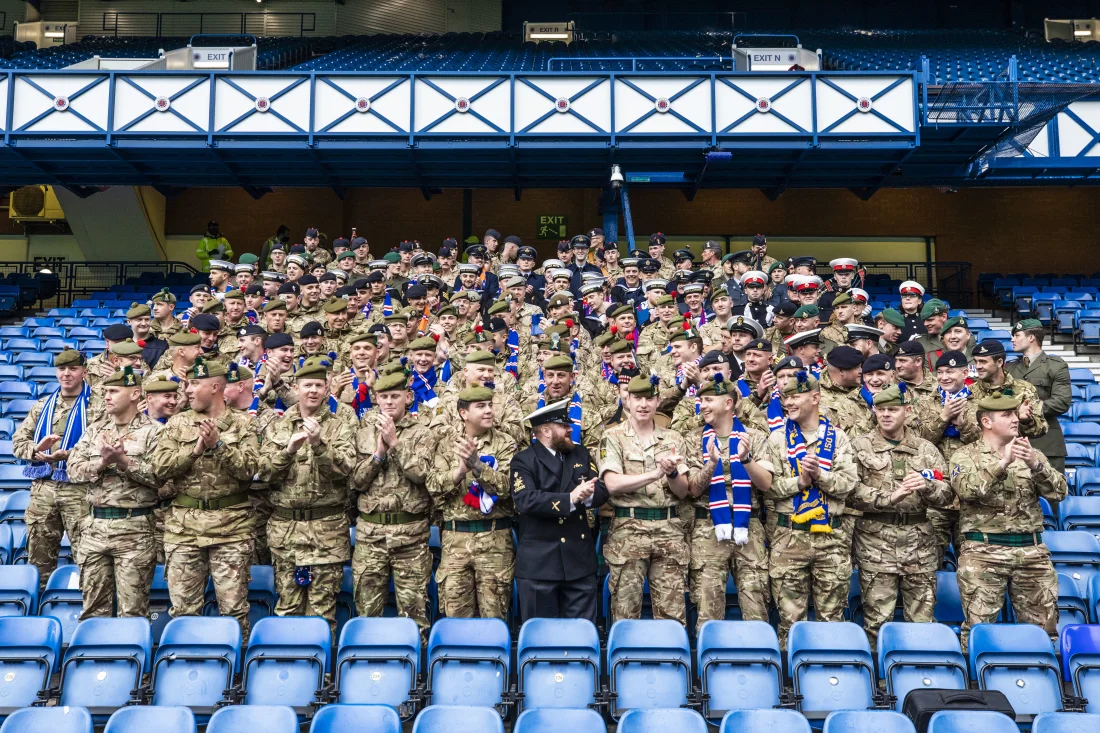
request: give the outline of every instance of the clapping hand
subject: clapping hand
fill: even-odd
[[[596,478],[591,478],[577,485],[570,493],[570,502],[573,504],[579,504],[591,498],[594,492]]]
[[[100,442],[99,447],[99,452],[101,457],[100,464],[101,468],[105,468],[111,465],[125,464],[127,458],[123,442],[120,437],[117,442],[112,442],[103,437]]]
[[[35,447],[33,458],[35,462],[54,462],[58,460],[55,455],[46,453],[49,450],[62,439],[60,435],[54,434],[50,434],[43,438]]]
[[[315,418],[306,416],[303,420],[303,429],[311,446],[316,447],[320,445],[321,441],[321,427],[319,421]]]

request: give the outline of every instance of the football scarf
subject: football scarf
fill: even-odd
[[[965,385],[962,389],[955,393],[950,395],[941,387],[937,387],[937,392],[941,400],[941,405],[946,404],[947,400],[962,399],[968,399],[972,395]],[[958,427],[953,424],[950,424],[944,429],[943,436],[947,438],[959,438],[961,434]]]
[[[467,505],[480,511],[481,514],[487,515],[492,511],[496,502],[496,497],[489,494],[484,491],[476,479],[472,479],[466,495],[463,498],[463,502]],[[495,469],[497,464],[494,456],[480,455],[479,460],[491,469]]]
[[[830,516],[827,498],[815,483],[806,489],[802,490],[793,497],[794,509],[791,521],[796,524],[810,523],[810,532],[831,533]],[[796,421],[788,419],[785,427],[788,461],[793,475],[797,477],[801,475],[801,462],[807,455],[806,443],[800,426]],[[836,441],[835,428],[823,414],[820,418],[816,453],[822,472],[831,470]]]
[[[87,424],[87,408],[91,393],[91,386],[85,381],[77,398],[69,413],[60,444],[46,452],[51,454],[54,449],[65,451],[71,450],[81,438]],[[67,473],[67,461],[59,461],[53,464],[33,462],[23,468],[23,476],[33,479],[42,479],[48,477],[55,481],[68,483],[69,479]],[[35,445],[39,444],[43,439],[52,433],[56,406],[61,396],[59,389],[47,398],[35,427],[34,438]]]
[[[705,425],[702,435],[702,453],[704,464],[711,462],[710,448],[713,443],[720,457],[715,463],[709,486],[709,508],[717,539],[722,542],[732,540],[740,546],[748,542],[748,529],[751,511],[751,481],[738,455],[739,440],[748,439],[747,431],[735,415],[725,457],[721,456],[721,449],[717,444],[718,437],[710,424]],[[727,486],[732,486],[732,503],[727,492]],[[730,466],[727,477],[726,465]]]

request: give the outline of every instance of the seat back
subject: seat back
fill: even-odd
[[[769,733],[810,733],[811,727],[806,718],[796,711],[788,709],[741,709],[731,711],[725,715],[721,723],[719,733],[741,733],[745,731],[765,731]]]
[[[340,631],[335,676],[337,694],[336,699],[339,703],[401,705],[408,701],[410,691],[416,688],[420,665],[421,637],[416,623],[408,618],[376,618],[360,617],[349,620]]]
[[[321,708],[311,722],[310,733],[343,733],[347,731],[360,731],[374,733],[401,733],[401,721],[395,709],[387,705],[356,705],[330,704]]]
[[[1068,575],[1078,582],[1087,584],[1092,576],[1100,570],[1100,543],[1095,536],[1085,531],[1043,532],[1043,541],[1050,552],[1055,569]]]
[[[966,690],[968,686],[967,663],[962,653],[959,639],[948,626],[937,623],[887,622],[880,628],[876,645],[879,677],[886,682],[887,692],[897,698],[894,709],[899,710],[909,690],[930,687],[944,689]]]
[[[37,699],[38,692],[50,687],[50,678],[56,670],[61,656],[62,632],[60,621],[52,617],[22,616],[0,617],[0,716],[30,705]]]
[[[602,716],[593,709],[552,709],[527,707],[516,719],[512,733],[606,733],[608,727]]]
[[[10,565],[0,566],[0,616],[25,616],[37,614],[39,589],[39,576],[36,566],[29,565]],[[0,527],[10,532],[10,526],[1,524]]]
[[[172,620],[165,626],[153,662],[152,672],[153,704],[163,706],[175,705],[189,707],[201,716],[210,715],[214,706],[222,700],[224,691],[233,686],[233,674],[240,669],[241,637],[240,626],[234,618],[180,617]]]
[[[707,621],[700,630],[697,642],[697,667],[703,690],[708,696],[701,713],[712,722],[720,721],[728,711],[743,709],[772,708],[778,705],[783,687],[782,657],[776,632],[768,623],[761,621]]]
[[[185,707],[133,706],[119,708],[109,719],[103,733],[148,733],[152,731],[159,733],[196,733],[197,728],[195,718],[191,710]]]
[[[1060,644],[1063,668],[1063,678],[1073,685],[1074,694],[1089,699],[1085,712],[1100,713],[1100,626],[1079,624],[1063,627],[1060,636]]]
[[[67,708],[58,706],[56,707],[30,707],[17,710],[7,717],[0,729],[0,733],[93,733],[93,722],[89,711],[83,708]]]
[[[824,722],[823,733],[864,733],[871,730],[877,733],[915,733],[915,727],[908,717],[897,712],[885,711],[844,710],[830,713]]]
[[[1100,730],[1100,715],[1096,714],[1069,713],[1059,712],[1051,712],[1038,714],[1032,722],[1032,733],[1093,733]]]
[[[1019,733],[1016,723],[1008,716],[999,712],[981,711],[938,711],[930,717],[927,733]]]
[[[626,711],[619,722],[617,733],[667,733],[672,730],[681,733],[707,733],[708,729],[706,721],[697,711],[682,708],[676,709],[648,709],[637,708]]]
[[[324,676],[330,665],[331,632],[328,623],[320,617],[288,617],[262,618],[252,630],[243,663],[243,682],[246,705],[287,705],[304,714],[320,689],[324,686]]]
[[[563,619],[537,618],[525,622],[519,631],[517,657],[518,690],[524,692],[522,708],[584,708],[594,702],[599,686],[600,645],[597,629],[590,621],[583,619]]]
[[[498,704],[510,678],[511,637],[507,625],[499,619],[466,619],[444,618],[435,623],[429,635],[427,684],[430,695],[429,702],[434,705],[459,705],[492,706]]]
[[[1059,617],[1058,624],[1059,632],[1065,625],[1088,623],[1089,616],[1087,595],[1084,591],[1082,585],[1064,573],[1057,573],[1058,579],[1058,604]]]
[[[692,687],[690,651],[686,629],[676,621],[643,619],[639,620],[619,620],[612,625],[607,642],[607,669],[610,679],[610,691],[617,695],[609,712],[614,720],[624,711],[636,708],[676,708],[686,703]]]
[[[57,618],[62,626],[64,643],[69,644],[83,610],[83,600],[79,585],[79,569],[74,565],[63,565],[54,570],[47,582],[47,586],[40,599],[39,608],[39,615],[48,615]]]
[[[1063,531],[1072,531],[1076,530],[1087,531],[1095,536],[1100,533],[1100,496],[1068,496],[1060,502],[1058,506],[1060,526]],[[1100,403],[1095,403],[1098,408]]]
[[[1038,713],[1062,709],[1062,702],[1059,667],[1050,639],[1040,627],[1028,624],[977,624],[972,628],[969,640],[969,656],[971,676],[979,685],[979,689],[994,689],[1003,692],[1011,704],[1019,722],[1027,722]]]
[[[446,705],[433,705],[421,710],[414,722],[411,733],[504,733],[503,720],[491,707],[478,706]]]
[[[870,648],[866,635],[860,627],[850,622],[824,623],[826,622],[795,622],[791,629],[788,641],[788,666],[796,694],[802,695],[801,711],[810,721],[823,719],[833,710],[872,708],[875,685],[875,676]]]
[[[130,702],[132,691],[141,686],[143,676],[150,670],[152,641],[148,619],[132,618],[92,618],[79,623],[64,654],[61,671],[60,692],[60,705],[88,707],[94,717],[105,716]]]
[[[234,705],[221,708],[212,715],[206,729],[206,733],[237,733],[262,731],[262,733],[299,733],[299,723],[297,715],[292,708],[284,706],[252,705]]]

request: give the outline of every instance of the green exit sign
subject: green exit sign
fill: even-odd
[[[567,217],[564,215],[541,215],[538,217],[537,232],[537,239],[545,239],[560,240],[566,238],[568,229],[567,224]]]

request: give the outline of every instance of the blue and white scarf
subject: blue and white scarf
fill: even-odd
[[[721,450],[717,443],[718,437],[710,424],[705,425],[702,435],[702,453],[704,465],[710,461],[710,445],[714,443],[720,457],[714,467],[709,486],[709,508],[717,539],[721,541],[728,541],[735,538],[734,530],[741,529],[746,531],[737,533],[742,544],[746,543],[751,510],[751,481],[738,455],[740,439],[748,439],[748,435],[739,419],[735,415],[725,457],[721,458]],[[727,485],[732,485],[732,503],[727,492]],[[729,466],[728,479],[725,469],[727,462]]]
[[[874,401],[873,403],[874,396],[867,387],[866,385],[861,385],[860,390],[860,396],[871,410],[874,411]]]
[[[417,405],[422,403],[433,410],[438,404],[438,399],[434,389],[438,379],[438,375],[433,367],[425,375],[413,370],[411,388],[414,395],[414,401]]]
[[[970,399],[971,393],[965,385],[962,389],[955,393],[950,395],[941,387],[937,387],[937,392],[941,400],[941,405],[946,404],[947,400],[962,399]],[[948,424],[943,433],[944,438],[960,438],[961,434],[958,427],[953,424]]]
[[[796,524],[810,523],[810,532],[831,533],[830,515],[827,498],[816,484],[812,484],[809,488],[802,490],[793,497],[794,509],[791,521]],[[800,426],[796,421],[787,419],[785,428],[788,460],[793,476],[801,476],[801,462],[807,455],[806,443]],[[830,471],[836,446],[836,432],[828,417],[820,416],[816,453],[821,471]]]
[[[463,502],[469,506],[477,509],[484,515],[491,513],[496,502],[496,497],[485,492],[476,479],[472,479],[467,493],[463,498]],[[491,469],[495,469],[497,464],[495,457],[490,455],[480,455],[479,460]]]
[[[351,386],[353,391],[352,396],[352,406],[356,413],[358,418],[362,420],[367,411],[371,409],[372,405],[370,397],[370,391],[366,384],[360,384],[354,368],[349,368],[352,378]]]
[[[85,381],[77,398],[69,413],[60,445],[57,449],[63,451],[71,450],[81,438],[87,424],[87,408],[91,393],[90,385]],[[23,475],[32,479],[41,479],[49,477],[58,482],[69,482],[67,471],[67,461],[59,461],[53,464],[41,462],[33,462],[24,467]],[[35,429],[34,438],[36,446],[53,431],[55,409],[62,393],[58,390],[48,397],[39,416]],[[52,448],[46,453],[53,453]]]

